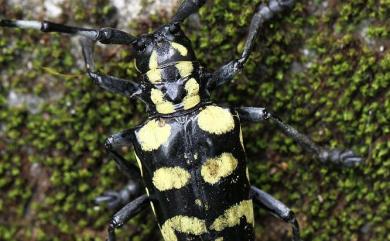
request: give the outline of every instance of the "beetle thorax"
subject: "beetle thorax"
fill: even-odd
[[[189,40],[181,31],[175,34],[169,33],[169,25],[150,35],[142,37],[145,45],[143,53],[138,56],[136,64],[141,73],[143,73],[143,82],[146,87],[149,96],[146,96],[150,111],[160,114],[171,114],[178,111],[188,110],[196,106],[201,102],[202,94],[204,88],[199,77],[199,66]]]

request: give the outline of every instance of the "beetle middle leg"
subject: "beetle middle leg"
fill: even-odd
[[[126,130],[119,133],[115,134],[110,137],[106,139],[105,147],[107,151],[113,158],[119,168],[130,180],[126,186],[126,187],[119,191],[109,191],[105,192],[102,196],[97,197],[95,200],[98,204],[106,203],[108,207],[114,209],[118,207],[122,204],[126,203],[134,197],[140,194],[142,189],[141,186],[141,177],[139,168],[133,164],[125,160],[123,156],[119,154],[117,150],[119,147],[131,144],[131,138],[132,130]]]
[[[264,208],[271,213],[271,214],[284,221],[291,224],[292,226],[293,237],[293,241],[300,241],[300,232],[299,225],[297,221],[294,213],[284,204],[267,193],[253,186],[251,188],[251,196],[254,201],[259,205]]]
[[[265,108],[251,107],[242,107],[236,109],[241,120],[251,122],[257,122],[265,120],[269,120],[279,128],[283,132],[288,136],[295,140],[305,150],[315,155],[320,161],[325,162],[330,162],[347,166],[353,166],[363,161],[363,158],[354,153],[352,150],[330,149],[318,146],[311,139],[305,135],[300,133],[293,127],[284,123],[277,117],[268,112]]]
[[[100,205],[105,204],[110,209],[116,209],[123,206],[124,205],[129,202],[137,196],[141,194],[142,186],[141,188],[141,183],[140,179],[136,180],[134,179],[130,179],[132,180],[129,180],[125,187],[118,191],[109,190],[105,192],[100,196],[96,197],[95,200],[96,204]]]
[[[119,228],[125,224],[129,219],[133,217],[145,208],[149,201],[149,197],[145,194],[144,194],[126,205],[114,215],[109,225],[108,230],[108,241],[115,241],[116,239],[115,233],[115,229]]]

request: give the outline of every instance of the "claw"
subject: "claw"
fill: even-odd
[[[350,167],[355,166],[359,164],[363,161],[363,158],[359,156],[354,152],[351,150],[340,150],[337,149],[329,151],[324,151],[321,156],[323,157],[322,161],[330,161],[334,163],[339,164]]]
[[[101,196],[96,197],[95,199],[95,203],[99,205],[108,205],[106,206],[110,209],[114,209],[118,207],[121,203],[121,195],[117,192],[113,191],[110,191],[106,192]]]

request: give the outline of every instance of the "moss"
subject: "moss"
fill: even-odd
[[[241,106],[265,106],[277,113],[284,120],[315,139],[319,144],[334,147],[351,147],[367,159],[363,165],[351,169],[322,165],[302,151],[299,146],[268,123],[260,123],[244,127],[244,137],[253,183],[289,205],[297,214],[305,240],[362,240],[379,241],[388,239],[389,186],[386,182],[389,178],[390,156],[389,127],[390,111],[390,54],[388,50],[389,0],[328,1],[329,7],[323,7],[321,0],[310,3],[297,3],[293,10],[277,17],[263,26],[254,51],[242,74],[213,94],[213,100]],[[104,139],[112,133],[134,126],[144,118],[142,103],[129,103],[127,99],[98,90],[90,81],[78,64],[79,59],[69,51],[74,48],[69,38],[57,34],[47,35],[31,31],[0,29],[0,62],[2,75],[0,94],[0,240],[104,240],[106,225],[112,212],[102,208],[94,208],[93,198],[108,189],[119,188],[127,182],[103,150]],[[257,1],[242,0],[238,1],[217,0],[200,11],[201,26],[197,30],[187,22],[184,27],[193,42],[198,58],[212,70],[238,56],[244,45],[247,27]],[[121,77],[135,78],[136,74],[128,48],[97,48],[98,67],[104,72]],[[67,5],[63,18],[78,24],[104,25],[112,11],[109,1],[94,0],[89,7],[78,1],[71,8]],[[133,240],[160,240],[160,234],[150,210],[145,210],[118,233],[122,240],[131,235]],[[288,236],[288,226],[261,211],[256,211],[257,240],[280,240]],[[36,113],[32,113],[27,106],[9,106],[7,99],[11,91],[20,94],[32,94],[46,100]],[[155,15],[150,22],[128,23],[140,32],[167,20]],[[25,10],[2,3],[1,9],[7,9],[6,17],[23,18]],[[363,29],[368,24],[366,38]],[[129,153],[127,159],[136,161]]]

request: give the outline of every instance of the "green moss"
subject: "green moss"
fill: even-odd
[[[390,133],[390,54],[388,50],[390,4],[388,0],[334,1],[325,9],[320,1],[312,1],[311,5],[299,3],[293,8],[263,26],[253,53],[242,74],[236,77],[232,84],[224,86],[213,94],[213,100],[239,106],[265,106],[277,113],[282,119],[309,135],[319,144],[334,147],[351,147],[367,159],[363,165],[351,169],[322,165],[302,151],[300,147],[267,122],[245,126],[244,135],[251,173],[252,182],[290,206],[296,212],[305,240],[361,240],[380,241],[388,239],[389,221],[387,215],[390,202],[387,196],[389,192],[390,144],[388,137]],[[73,47],[68,36],[46,35],[32,31],[0,29],[0,63],[2,71],[0,105],[0,232],[0,240],[105,240],[104,231],[112,212],[103,208],[95,209],[93,202],[94,197],[108,189],[118,189],[126,183],[125,177],[119,173],[104,151],[103,144],[106,137],[115,132],[135,126],[145,117],[143,103],[129,103],[127,99],[101,91],[94,86],[77,63],[78,59],[69,51]],[[186,23],[184,28],[193,42],[198,57],[211,71],[239,55],[243,47],[248,26],[257,1],[243,0],[239,1],[217,0],[200,11],[201,28],[195,30]],[[128,48],[115,48],[115,56],[110,52],[113,48],[105,49],[97,48],[97,62],[101,71],[117,76],[134,79],[136,74]],[[67,10],[65,17],[79,24],[104,25],[113,9],[106,0],[94,0],[89,7],[78,1]],[[131,235],[133,241],[162,239],[150,210],[145,210],[118,233],[121,241]],[[256,227],[258,240],[281,240],[288,236],[288,225],[278,221],[264,212],[256,211],[257,217]],[[46,100],[37,113],[31,113],[26,106],[8,107],[7,98],[11,91],[20,94],[33,94]],[[168,20],[154,15],[148,23],[128,23],[140,31]],[[22,9],[5,5],[8,17],[22,17]],[[362,36],[362,28],[367,24],[368,44]],[[134,156],[128,153],[127,158],[134,162]],[[379,49],[378,44],[384,46],[384,51]]]

